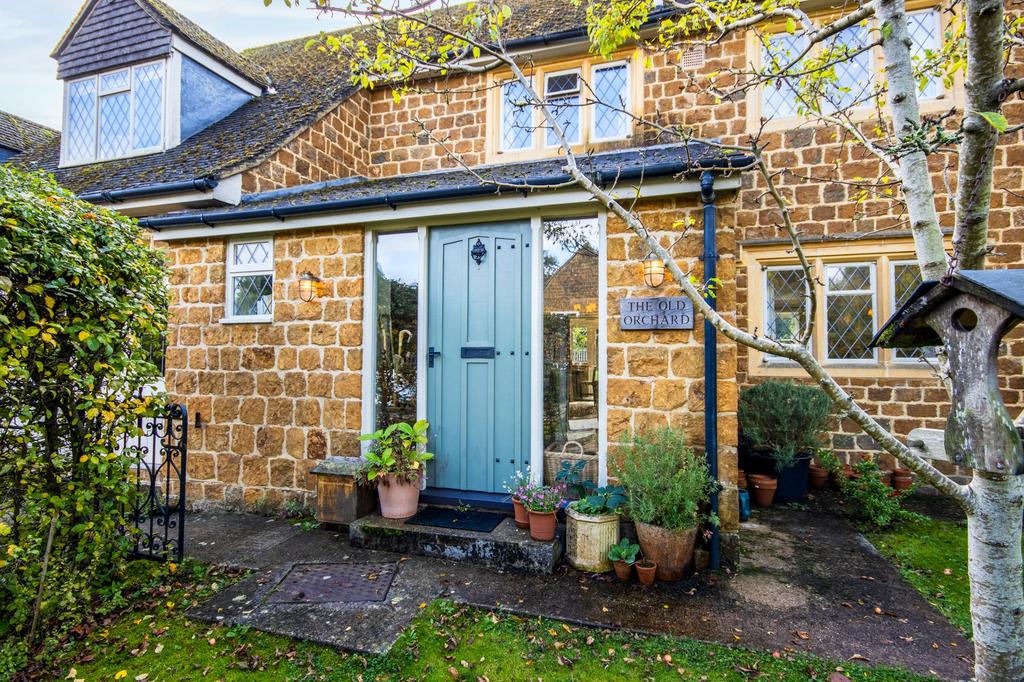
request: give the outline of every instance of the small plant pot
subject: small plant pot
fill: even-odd
[[[621,582],[628,582],[631,578],[634,565],[621,560],[613,561],[613,565],[616,575]]]
[[[419,481],[410,482],[393,474],[387,474],[377,487],[380,502],[381,516],[390,519],[403,519],[411,517],[417,513],[420,490],[419,489]]]
[[[913,483],[913,473],[908,469],[897,468],[893,473],[892,478],[892,487],[897,491],[902,491],[911,487]]]
[[[817,490],[822,490],[828,485],[829,479],[829,472],[824,468],[815,464],[811,464],[809,471],[809,479],[808,481],[810,488]]]
[[[753,501],[756,505],[762,507],[770,507],[773,503],[775,497],[777,486],[777,480],[769,478],[758,478],[751,481]]]
[[[531,539],[543,542],[551,541],[555,538],[557,527],[557,521],[555,512],[536,512],[529,509],[529,526]]]
[[[514,519],[516,527],[522,529],[528,529],[530,526],[529,514],[524,504],[517,497],[512,497],[512,500],[514,512]]]
[[[640,562],[636,563],[636,568],[639,580],[643,586],[651,586],[654,582],[658,566],[654,561],[645,560]]]

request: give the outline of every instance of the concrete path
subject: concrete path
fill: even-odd
[[[644,589],[637,584],[621,585],[609,576],[590,576],[567,570],[551,576],[528,576],[499,572],[477,566],[349,548],[344,534],[327,530],[305,531],[285,520],[212,512],[191,515],[187,522],[187,553],[198,560],[254,569],[255,573],[189,613],[204,620],[246,624],[263,630],[369,653],[386,652],[424,603],[441,596],[471,605],[601,627],[678,635],[758,649],[804,651],[835,659],[853,659],[867,664],[892,665],[949,679],[970,678],[972,646],[908,584],[845,520],[826,512],[774,508],[757,514],[742,530],[743,558],[739,572]],[[394,580],[383,602],[296,603],[270,597],[297,564],[383,564],[394,567]]]

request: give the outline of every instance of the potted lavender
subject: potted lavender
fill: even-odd
[[[523,501],[529,498],[536,487],[532,482],[530,467],[527,467],[525,471],[516,471],[511,478],[503,484],[504,489],[510,494],[513,505],[516,528],[525,529],[530,527],[529,514]]]
[[[529,514],[530,533],[531,539],[538,541],[550,541],[555,538],[557,526],[556,513],[559,507],[565,502],[566,488],[562,483],[550,486],[537,486],[530,491],[528,497],[523,500]]]

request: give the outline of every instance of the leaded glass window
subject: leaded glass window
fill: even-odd
[[[871,93],[872,77],[872,56],[870,50],[863,50],[869,39],[867,26],[856,25],[843,30],[825,43],[825,48],[831,53],[836,78],[835,82],[826,87],[824,95],[828,101],[822,103],[825,110],[837,110],[865,104]]]
[[[765,333],[768,337],[781,342],[791,342],[796,340],[806,323],[809,311],[809,299],[806,279],[801,268],[797,266],[767,267],[764,272],[765,278]],[[764,355],[764,362],[783,361],[783,359],[772,355]]]
[[[545,102],[553,116],[559,123],[566,138],[571,143],[580,142],[580,75],[578,71],[562,73],[550,74],[546,78],[545,93]],[[549,126],[546,130],[546,146],[556,146],[560,144],[560,140],[554,129]]]
[[[892,283],[891,288],[893,299],[892,314],[898,311],[906,302],[922,281],[919,265],[914,261],[892,262]],[[936,357],[936,350],[933,346],[926,348],[900,349],[893,349],[893,358],[898,361],[913,362]]]
[[[628,112],[630,107],[628,85],[628,67],[624,62],[595,68],[593,72],[593,94],[598,102],[594,107],[592,140],[625,138],[628,133]]]
[[[526,88],[517,81],[510,81],[502,86],[502,149],[508,151],[526,149],[533,146],[533,108],[527,104],[528,98]]]
[[[787,118],[798,114],[798,98],[795,90],[787,78],[773,80],[762,88],[761,116],[766,119]],[[804,38],[786,33],[778,33],[767,37],[767,44],[762,52],[762,61],[764,70],[772,70],[786,66],[803,51],[805,43]]]
[[[164,141],[164,68],[164,62],[154,62],[105,73],[68,83],[63,146],[63,163],[76,163],[124,157],[133,153],[162,149]]]
[[[911,52],[914,63],[915,69],[921,69],[927,61],[932,60],[941,48],[942,33],[940,12],[936,8],[911,12],[906,15],[908,31],[912,42]],[[928,74],[932,77],[919,78],[919,96],[923,99],[935,99],[942,93],[942,86],[941,79],[936,75]]]
[[[874,263],[857,264],[825,265],[826,359],[836,361],[874,361],[876,352],[869,345],[875,331]]]
[[[236,320],[270,321],[273,310],[273,241],[269,239],[235,241],[229,244],[227,268],[229,319]]]

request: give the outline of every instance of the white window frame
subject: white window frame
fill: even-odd
[[[516,82],[515,79],[509,79],[501,82],[499,94],[500,98],[499,125],[499,133],[500,137],[498,147],[504,153],[522,153],[536,148],[537,144],[536,136],[538,131],[537,120],[537,112],[535,107],[523,107],[529,109],[531,130],[530,131],[530,143],[522,147],[505,147],[505,133],[506,113],[509,107],[509,103],[506,97],[505,88],[509,83]]]
[[[273,321],[275,274],[274,237],[254,237],[250,238],[235,239],[228,241],[225,256],[225,317],[220,320],[221,323],[267,323]],[[252,275],[271,275],[271,298],[270,313],[265,315],[239,315],[235,313],[234,304],[235,277]],[[236,246],[251,243],[266,243],[270,260],[264,263],[254,264],[238,265],[234,263],[234,251]]]
[[[577,119],[577,130],[576,139],[568,139],[569,145],[578,145],[583,143],[584,133],[583,111],[584,103],[584,84],[583,71],[581,67],[576,67],[555,71],[545,72],[544,77],[542,97],[546,107],[549,99],[548,84],[552,78],[571,73],[577,75],[577,86],[576,95],[579,100],[579,104],[575,106]],[[550,150],[559,148],[560,144],[548,144],[547,139],[549,130],[544,125],[541,130],[542,135],[543,149]],[[571,96],[571,90],[549,96],[556,99]],[[557,118],[556,112],[552,111],[552,115]]]
[[[769,337],[768,328],[772,320],[773,311],[770,306],[771,298],[769,290],[769,271],[802,271],[802,267],[798,265],[769,265],[762,267],[762,301],[764,328],[764,334]],[[763,364],[779,364],[796,365],[795,360],[762,352],[761,356]],[[805,315],[809,317],[812,313],[810,305],[810,296],[806,295],[804,301]],[[813,353],[813,339],[808,344],[808,350]],[[809,285],[805,278],[805,294]]]
[[[64,82],[62,122],[65,135],[68,129],[70,90],[73,84],[90,80],[94,82],[93,109],[92,156],[72,160],[68,159],[68,151],[63,143],[61,144],[60,167],[81,165],[150,154],[163,151],[168,148],[168,140],[171,129],[169,111],[171,92],[169,77],[168,59],[158,59],[112,69],[81,78],[72,79]],[[146,148],[132,149],[135,138],[135,104],[134,85],[136,69],[159,63],[161,67],[162,102],[161,137],[160,144]],[[100,154],[100,134],[101,124],[100,101],[102,97],[125,92],[129,92],[129,127],[128,132],[129,148],[127,152],[121,155],[106,157]],[[101,78],[122,71],[128,71],[128,85],[104,90],[100,89]]]
[[[630,117],[629,113],[623,114],[626,118],[625,131],[623,135],[610,137],[598,137],[596,133],[597,117],[597,106],[609,106],[596,98],[596,93],[594,89],[594,82],[599,71],[620,67],[625,69],[625,100],[624,105],[620,107],[616,105],[615,108],[630,112],[633,104],[631,95],[633,86],[628,60],[620,60],[592,66],[590,80],[586,85],[594,97],[592,106],[593,110],[590,117],[589,142],[598,143],[628,139],[630,127],[629,123]]]
[[[827,365],[874,365],[879,364],[878,347],[871,347],[871,357],[863,359],[852,359],[832,358],[830,354],[828,316],[830,296],[871,295],[871,318],[872,338],[877,331],[878,304],[877,283],[877,261],[873,260],[860,261],[825,263],[823,270],[824,282],[823,289],[824,293],[823,298],[824,352],[823,363]],[[834,293],[831,291],[829,273],[831,269],[844,267],[868,267],[870,276],[869,289],[847,290],[840,290]]]

